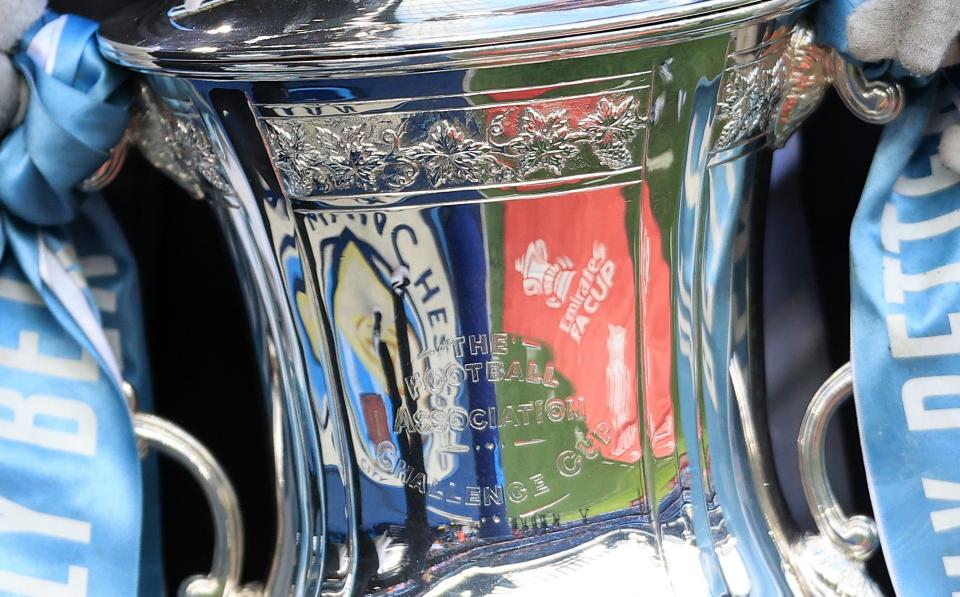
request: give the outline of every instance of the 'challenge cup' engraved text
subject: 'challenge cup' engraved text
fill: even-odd
[[[538,497],[550,492],[550,488],[541,473],[535,473],[524,481],[513,481],[504,485],[499,484],[487,486],[471,485],[460,485],[451,481],[430,481],[424,472],[417,470],[400,457],[395,445],[390,442],[383,442],[377,446],[376,465],[383,471],[396,477],[405,485],[417,491],[431,500],[474,507],[497,505],[504,505],[507,501],[518,504],[532,497]]]

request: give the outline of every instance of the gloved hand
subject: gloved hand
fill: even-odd
[[[14,68],[8,55],[0,52],[0,138],[6,132],[17,114],[21,101],[21,89],[20,78]]]
[[[21,85],[20,78],[13,66],[8,53],[13,49],[28,27],[42,15],[46,7],[46,0],[0,0],[0,137],[4,134],[18,114],[21,105],[25,106],[25,101],[21,101],[26,92],[25,88]]]
[[[940,160],[955,173],[960,174],[960,125],[954,124],[943,131],[939,148]]]
[[[930,75],[940,67],[960,63],[960,42],[957,37],[960,30],[960,0],[830,0],[824,4],[818,26],[826,42],[857,59],[867,62],[894,60],[914,76]],[[960,125],[952,125],[942,133],[939,156],[946,166],[955,172],[960,173]],[[845,22],[843,30],[834,24]]]
[[[867,62],[876,62],[887,59],[896,60],[913,75],[929,75],[942,65],[956,63],[960,58],[957,37],[960,32],[960,0],[868,0],[855,8],[847,21],[846,33],[849,53],[858,59]]]

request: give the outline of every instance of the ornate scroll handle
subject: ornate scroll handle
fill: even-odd
[[[740,419],[754,493],[768,527],[768,534],[782,559],[795,592],[802,596],[878,597],[882,595],[866,573],[862,561],[848,556],[847,551],[835,548],[831,540],[822,535],[800,536],[790,524],[788,513],[777,488],[776,475],[770,455],[769,438],[760,417],[762,409],[749,391],[745,372],[738,358],[735,354],[729,363],[729,377]]]
[[[899,84],[881,80],[867,80],[862,70],[858,66],[848,63],[834,50],[831,57],[832,83],[839,96],[848,109],[860,119],[872,124],[885,124],[895,119],[903,110],[905,103],[904,91]]]
[[[802,422],[798,439],[801,480],[804,492],[818,530],[843,553],[853,559],[864,561],[872,555],[878,546],[878,536],[876,524],[871,518],[862,515],[846,516],[840,507],[829,483],[825,458],[825,443],[826,431],[836,410],[852,393],[852,367],[848,362],[835,372],[817,391],[809,404]]]
[[[868,81],[859,66],[849,63],[837,52],[816,44],[812,29],[800,26],[792,35],[783,57],[786,64],[786,82],[778,109],[773,115],[771,139],[775,148],[784,145],[789,137],[818,105],[831,83],[848,110],[860,119],[873,124],[885,124],[895,119],[902,111],[905,103],[903,89],[898,83],[881,80]]]
[[[201,485],[210,507],[214,523],[215,537],[214,552],[210,573],[205,576],[193,576],[183,581],[178,592],[183,597],[257,597],[263,593],[258,587],[240,587],[240,576],[243,553],[243,529],[238,502],[234,489],[226,475],[211,453],[197,440],[182,429],[166,420],[144,413],[133,413],[134,429],[138,442],[156,449],[184,466]]]

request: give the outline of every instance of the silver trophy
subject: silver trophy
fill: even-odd
[[[236,498],[212,457],[176,428],[141,415],[140,435],[195,468],[216,511],[218,538],[213,572],[182,585],[189,595],[556,595],[577,594],[776,595],[876,594],[862,564],[876,543],[870,520],[843,516],[824,480],[822,432],[842,392],[829,388],[814,402],[802,442],[805,480],[822,535],[802,536],[793,529],[780,502],[763,420],[763,376],[758,367],[755,210],[763,199],[771,149],[784,142],[832,83],[853,111],[876,123],[891,119],[902,106],[898,88],[865,81],[858,71],[815,43],[804,21],[807,0],[387,1],[208,0],[181,6],[159,1],[133,7],[102,26],[101,48],[110,59],[145,74],[131,138],[151,161],[197,197],[207,197],[226,231],[242,278],[259,357],[275,458],[278,533],[271,573],[262,585],[239,587],[241,536]]]

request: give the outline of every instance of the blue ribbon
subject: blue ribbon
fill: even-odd
[[[852,358],[856,404],[870,492],[888,567],[899,595],[960,595],[960,352],[960,175],[945,168],[938,155],[941,132],[947,126],[960,121],[960,95],[942,76],[912,98],[902,116],[884,130],[852,228]]]
[[[101,165],[126,128],[128,99],[123,74],[100,57],[95,40],[96,23],[78,17],[47,14],[29,31],[15,62],[29,85],[30,101],[24,122],[0,143],[0,592],[25,595],[136,595],[140,579],[141,529],[144,521],[142,475],[128,408],[120,386],[125,379],[138,391],[140,408],[151,401],[135,265],[121,233],[101,197],[77,195],[77,185]],[[142,551],[150,560],[144,570],[143,594],[163,592],[154,540]],[[149,512],[146,523],[153,533],[157,530],[156,512]]]
[[[958,94],[947,73],[912,79],[897,63],[869,65],[869,75],[897,78],[912,88],[905,112],[884,130],[853,223],[851,233],[852,360],[857,414],[871,499],[887,566],[898,595],[960,595],[960,429],[960,318],[958,308],[960,297],[960,175],[947,170],[938,155],[942,130],[960,121]],[[846,25],[851,12],[866,0],[826,0],[817,7],[818,37],[845,54],[847,50]]]
[[[76,185],[106,161],[110,149],[118,142],[126,127],[129,98],[123,87],[123,73],[109,65],[99,54],[95,41],[97,23],[77,17],[63,16],[29,32],[25,45],[28,49],[34,41],[34,54],[42,53],[41,47],[56,43],[54,55],[44,55],[46,64],[36,64],[26,51],[19,53],[15,60],[30,88],[31,100],[24,123],[8,135],[0,149],[0,161],[3,165],[3,176],[0,180],[0,203],[11,213],[36,225],[60,225],[74,220],[80,199],[76,190]],[[59,31],[57,41],[43,42]]]

